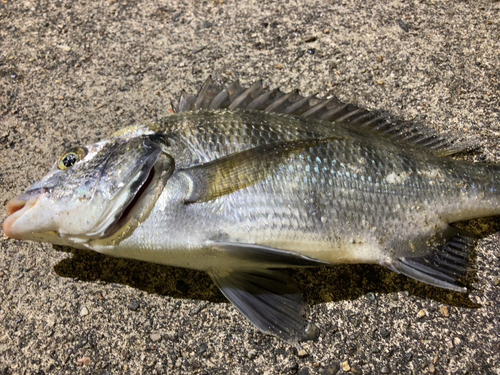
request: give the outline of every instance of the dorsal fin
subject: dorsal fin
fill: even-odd
[[[397,143],[414,148],[425,149],[438,156],[446,156],[474,148],[474,142],[460,143],[458,138],[447,133],[440,134],[419,124],[399,120],[383,112],[377,111],[369,111],[351,104],[344,103],[335,96],[325,99],[319,99],[314,96],[304,97],[296,90],[286,94],[277,89],[269,91],[264,90],[260,81],[247,88],[242,86],[237,81],[223,89],[213,83],[212,78],[208,78],[200,91],[195,97],[183,91],[177,105],[172,105],[174,112],[184,112],[202,109],[250,109],[287,114],[338,123],[361,132],[385,138]]]
[[[214,84],[210,76],[209,76],[205,82],[202,88],[197,96],[193,106],[195,110],[205,109],[209,109],[212,102],[215,97],[220,93],[221,89],[220,87]]]

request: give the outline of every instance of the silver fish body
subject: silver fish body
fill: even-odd
[[[387,137],[372,128],[357,128],[347,121],[332,122],[282,113],[265,112],[248,108],[187,111],[172,115],[159,124],[127,128],[106,141],[83,148],[84,152],[66,152],[50,174],[7,205],[11,215],[2,226],[9,237],[49,242],[98,251],[109,255],[207,271],[230,301],[262,331],[274,334],[294,343],[304,337],[305,321],[301,314],[303,300],[292,281],[273,269],[287,267],[312,267],[343,263],[374,263],[434,285],[460,291],[465,290],[458,281],[466,270],[473,239],[449,225],[453,222],[500,214],[499,166],[474,164],[437,156],[427,148],[434,138],[419,138],[415,142]]]
[[[114,255],[203,270],[220,267],[222,261],[210,244],[220,242],[252,243],[295,252],[330,263],[374,263],[390,265],[392,259],[426,254],[429,240],[441,241],[440,235],[448,229],[448,223],[500,213],[498,194],[498,170],[496,166],[465,163],[404,149],[382,139],[370,139],[349,129],[313,121],[306,122],[309,132],[298,131],[292,124],[296,120],[283,115],[226,111],[201,113],[175,115],[166,120],[164,127],[170,138],[164,138],[166,151],[176,160],[176,168],[149,217],[134,233],[118,245],[106,246],[107,241],[96,241],[89,246]],[[267,144],[319,137],[325,134],[311,134],[312,128],[328,125],[329,137],[317,145],[291,155],[259,183],[206,202],[185,204],[192,182],[185,169]],[[191,260],[188,249],[196,254]],[[283,133],[284,127],[292,130]]]

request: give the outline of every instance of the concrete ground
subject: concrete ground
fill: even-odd
[[[238,78],[247,85],[261,78],[270,86],[324,97],[336,93],[342,100],[370,108],[386,110],[406,120],[415,120],[440,131],[447,131],[478,142],[481,149],[464,157],[480,162],[500,163],[500,3],[496,1],[368,1],[359,0],[311,1],[239,1],[0,0],[0,200],[3,204],[45,174],[66,147],[96,142],[120,128],[141,121],[152,121],[170,114],[170,103],[183,89],[195,93],[209,75],[228,84]],[[500,374],[500,226],[497,218],[470,223],[468,227],[483,236],[477,248],[473,289],[464,295],[430,287],[375,266],[355,265],[289,273],[299,281],[308,303],[308,317],[322,329],[319,341],[303,344],[308,355],[300,356],[296,348],[258,332],[226,301],[204,273],[106,257],[93,253],[0,238],[0,374],[270,374],[401,373]],[[8,215],[2,207],[0,222]]]

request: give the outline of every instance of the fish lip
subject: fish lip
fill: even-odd
[[[20,199],[20,197],[15,197],[7,202],[6,207],[6,209],[9,215],[12,215],[16,212],[22,209],[26,204],[27,200],[23,199]]]
[[[23,198],[27,193],[21,195],[10,200],[7,204],[7,210],[10,214],[5,220],[2,225],[2,229],[7,237],[15,239],[22,239],[20,235],[15,230],[14,225],[18,218],[22,216],[29,210],[35,206],[38,202],[40,196],[38,195],[33,196],[27,200]]]
[[[28,201],[34,197],[37,197],[51,189],[43,187],[25,191],[25,192],[18,196],[13,198],[6,203],[6,209],[10,216],[11,215],[18,211],[22,209]]]
[[[17,219],[22,216],[30,209],[35,206],[38,202],[40,196],[51,189],[43,187],[29,190],[18,196],[13,198],[6,203],[6,209],[9,215],[5,220],[2,225],[2,229],[7,237],[17,239],[22,239],[13,227]]]

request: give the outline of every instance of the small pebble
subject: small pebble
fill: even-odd
[[[257,351],[252,349],[252,350],[249,351],[247,355],[249,359],[254,359],[257,355]]]
[[[499,278],[495,278],[494,281],[494,285],[496,286],[500,285],[500,279]]]
[[[380,371],[383,374],[389,374],[390,372],[390,368],[387,366],[383,366]]]
[[[449,317],[450,313],[449,315],[449,310],[447,306],[442,306],[440,309],[440,313],[445,317]]]
[[[80,366],[86,366],[90,365],[90,358],[88,357],[84,357],[77,359],[77,365]]]
[[[280,64],[276,64],[275,67],[275,69],[281,69],[279,70],[283,69],[283,66]]]
[[[208,348],[206,344],[202,343],[200,343],[197,348],[196,352],[198,355],[202,355],[206,352]],[[250,359],[250,356],[249,357]]]
[[[340,369],[340,367],[338,363],[332,363],[334,364],[327,365],[324,369],[322,373],[322,375],[335,375]]]
[[[206,305],[199,303],[201,304],[199,304],[192,309],[191,308],[190,315],[192,316],[198,314]]]
[[[192,50],[192,54],[196,54],[202,51],[207,47],[205,46],[198,46],[200,47],[196,47]]]
[[[136,301],[131,301],[128,306],[129,309],[133,311],[135,311],[140,307],[140,303]]]
[[[312,323],[308,323],[305,330],[305,334],[303,339],[307,341],[317,341],[320,335],[320,331],[319,327]]]
[[[398,20],[397,23],[403,31],[408,32],[409,32],[409,28],[408,27],[402,20]]]
[[[352,369],[351,368],[348,361],[344,361],[346,362],[342,362],[341,366],[343,371],[348,372]]]
[[[154,342],[159,341],[161,339],[161,335],[157,333],[154,333],[150,335],[151,340]]]
[[[435,373],[435,368],[434,364],[430,364],[429,367],[429,372],[431,373]]]
[[[89,314],[89,312],[88,308],[85,306],[84,305],[80,311],[80,315],[81,317],[85,316]]]
[[[305,357],[309,355],[309,354],[306,350],[302,349],[301,348],[298,352],[298,356],[301,357]]]
[[[426,312],[424,310],[420,310],[417,314],[417,318],[420,319],[426,316]]]
[[[390,331],[388,330],[384,327],[383,326],[380,330],[380,333],[381,337],[386,338],[390,336]]]

